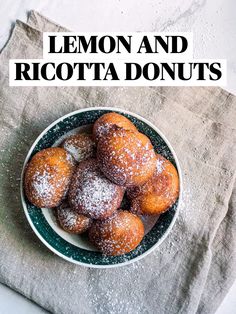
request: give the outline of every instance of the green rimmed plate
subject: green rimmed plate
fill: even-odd
[[[162,133],[151,123],[140,116],[122,109],[103,107],[94,107],[78,110],[66,115],[55,121],[42,132],[36,140],[29,151],[25,160],[21,177],[21,194],[22,204],[27,218],[33,230],[42,242],[52,251],[61,257],[71,262],[89,267],[102,268],[115,267],[129,264],[142,258],[152,251],[164,240],[171,229],[176,219],[182,191],[182,178],[179,163],[176,154],[168,141]],[[110,111],[114,111],[122,114],[131,120],[141,132],[147,135],[150,139],[155,149],[175,165],[179,174],[180,182],[180,194],[179,198],[168,211],[155,220],[150,231],[146,235],[138,247],[133,251],[127,254],[121,256],[111,257],[104,256],[93,248],[84,236],[70,235],[62,230],[58,227],[51,209],[40,209],[29,203],[24,194],[23,183],[23,178],[25,166],[35,153],[41,150],[56,145],[67,134],[73,133],[75,129],[77,130],[88,128],[92,124],[103,114]]]

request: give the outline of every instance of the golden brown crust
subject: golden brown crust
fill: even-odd
[[[166,159],[157,153],[157,164],[155,173],[153,177],[147,182],[143,186],[131,188],[128,191],[128,195],[131,200],[131,208],[132,212],[139,214],[153,215],[157,215],[162,213],[166,211],[175,202],[178,197],[179,193],[179,179],[177,171],[171,162]]]
[[[59,224],[62,229],[69,233],[75,234],[79,234],[83,233],[88,230],[88,229],[91,225],[92,221],[91,219],[83,215],[79,214],[72,209],[70,207],[67,203],[64,203],[58,207],[56,211],[56,216]]]
[[[108,180],[100,170],[97,163],[97,159],[90,159],[80,163],[78,166],[72,179],[69,191],[68,198],[71,207],[79,213],[87,216],[93,219],[104,219],[112,215],[115,210],[120,206],[124,193],[124,189]]]
[[[28,164],[25,171],[24,179],[24,183],[25,193],[29,201],[34,205],[41,208],[45,207],[48,208],[52,208],[57,206],[60,204],[68,189],[69,185],[74,169],[74,163],[72,157],[62,148],[54,147],[56,148],[48,148],[36,153]]]
[[[80,134],[76,134],[72,135],[65,139],[61,145],[61,147],[65,149],[66,151],[72,155],[74,159],[78,162],[85,160],[89,158],[95,157],[95,143],[92,138],[91,134],[82,133]]]
[[[128,253],[136,248],[142,240],[144,236],[144,225],[139,217],[127,211],[120,210],[114,215],[110,218],[101,222],[97,221],[93,224],[89,230],[89,237],[91,241],[103,254],[108,255],[116,256]]]
[[[122,115],[115,112],[111,112],[103,115],[98,119],[96,121],[94,124],[93,129],[93,135],[96,142],[97,142],[101,139],[105,139],[112,127],[116,126],[124,129],[133,131],[137,131],[137,129],[135,126],[129,119]]]
[[[100,168],[106,176],[108,178],[115,183],[119,185],[127,186],[140,185],[145,183],[154,173],[156,164],[156,156],[152,145],[149,139],[144,134],[120,128],[114,128],[107,136],[105,141],[99,141],[97,147],[97,156]]]

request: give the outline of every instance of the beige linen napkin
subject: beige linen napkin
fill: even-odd
[[[162,88],[121,88],[33,87],[8,87],[8,62],[10,58],[42,58],[42,31],[62,31],[62,27],[55,24],[35,12],[30,12],[28,24],[17,21],[10,40],[0,55],[0,127],[1,131],[0,152],[0,281],[23,294],[53,313],[156,313],[160,314],[191,313],[214,313],[236,276],[236,236],[235,193],[232,194],[235,179],[236,151],[236,132],[235,128],[236,114],[236,97],[219,88],[176,88],[172,87]],[[68,263],[52,253],[38,240],[30,228],[24,215],[19,196],[19,178],[25,155],[38,134],[54,120],[74,110],[91,106],[117,106],[140,114],[160,128],[173,145],[179,158],[183,172],[184,193],[179,216],[173,230],[159,248],[142,260],[131,265],[115,269],[90,269]]]

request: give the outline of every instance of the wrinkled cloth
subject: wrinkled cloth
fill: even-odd
[[[37,303],[52,313],[86,313],[137,313],[175,314],[180,313],[214,313],[236,277],[236,190],[234,186],[236,163],[236,97],[220,88],[198,87],[49,87],[9,87],[8,63],[10,58],[42,58],[42,31],[65,31],[64,28],[50,21],[36,12],[30,12],[27,24],[17,21],[10,39],[0,55],[0,127],[1,131],[0,148],[0,281]],[[34,234],[27,221],[21,203],[19,191],[19,179],[25,156],[37,136],[54,120],[74,110],[94,106],[115,106],[138,113],[156,125],[166,136],[172,144],[178,156],[183,174],[183,199],[180,205],[180,213],[172,230],[163,243],[153,252],[143,259],[130,265],[109,269],[92,269],[72,264],[60,258],[47,249]]]

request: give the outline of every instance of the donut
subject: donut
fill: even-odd
[[[66,152],[63,148],[55,147],[53,148],[48,148],[36,153],[28,164],[25,171],[24,180],[24,187],[25,193],[29,201],[34,205],[41,208],[44,207],[48,208],[52,208],[58,206],[67,192],[74,169],[74,164],[72,156]]]
[[[66,203],[64,203],[57,207],[56,214],[57,220],[61,228],[65,231],[69,233],[75,234],[79,234],[83,233],[88,230],[91,224],[92,220],[89,218],[83,215],[79,214],[70,208],[70,206]]]
[[[149,139],[144,134],[120,128],[116,128],[109,132],[105,141],[99,140],[97,147],[97,157],[100,168],[107,178],[118,185],[127,186],[132,186],[144,184],[154,173],[156,165],[156,156],[152,145]]]
[[[71,207],[79,213],[89,217],[93,219],[104,219],[112,215],[115,210],[120,206],[124,193],[124,189],[108,180],[100,170],[97,163],[97,159],[89,159],[85,161],[83,161],[79,164],[73,176],[70,187],[68,195],[68,199]]]
[[[62,142],[61,147],[63,148],[74,157],[74,159],[78,162],[85,160],[92,157],[95,157],[95,144],[92,138],[91,134],[82,133],[80,134],[71,135]]]
[[[136,127],[135,126],[129,119],[122,115],[115,112],[110,112],[103,115],[98,119],[96,121],[94,124],[93,129],[93,136],[96,142],[98,142],[101,138],[105,139],[111,128],[115,126],[120,127],[127,130],[137,131]]]
[[[141,219],[136,215],[128,211],[123,210],[119,210],[116,214],[106,220],[93,222],[94,223],[89,230],[89,238],[92,243],[97,247],[99,251],[106,255],[116,256],[128,253],[136,248],[142,240],[144,236],[144,226]]]
[[[173,164],[162,156],[158,154],[157,155],[156,169],[152,178],[142,186],[129,188],[127,192],[128,197],[131,199],[131,211],[138,214],[153,215],[158,215],[167,211],[170,206],[174,204],[179,194],[179,179],[177,171]]]

